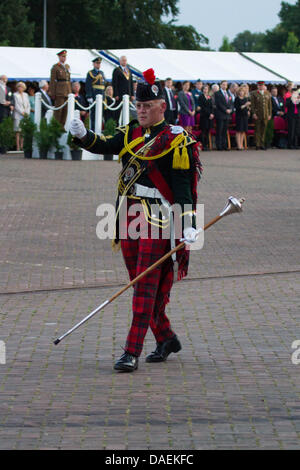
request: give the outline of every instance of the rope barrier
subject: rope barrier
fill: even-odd
[[[106,108],[113,111],[119,109],[123,104],[122,100],[116,108],[110,107],[114,105],[115,101],[115,99],[113,104],[112,102],[112,105],[110,106],[108,105],[104,102],[103,103]]]
[[[86,107],[85,107],[82,105],[76,100],[75,99],[75,103],[82,109],[87,111],[91,109],[95,106],[96,102],[95,100],[90,106]]]
[[[52,106],[47,104],[42,98],[41,101],[45,106],[47,108],[54,111],[57,110],[62,109],[68,102],[68,100],[65,101],[61,106],[57,107]]]

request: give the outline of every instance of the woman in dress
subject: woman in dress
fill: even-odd
[[[30,104],[30,119],[34,122],[35,101],[35,93],[36,91],[34,85],[30,84],[28,87],[27,92],[28,90],[28,96]]]
[[[26,115],[30,115],[30,104],[28,94],[24,91],[26,90],[26,86],[24,82],[18,82],[16,86],[17,91],[13,94],[14,100],[14,110],[13,114],[14,126],[14,130],[16,133],[16,147],[17,151],[23,150],[23,139],[20,134],[20,122],[24,117]]]
[[[178,94],[178,102],[180,106],[179,117],[180,115],[180,125],[188,132],[192,132],[192,129],[195,124],[195,104],[194,99],[191,92],[189,91],[190,87],[190,82],[186,80],[183,84],[182,89]]]
[[[115,107],[117,106],[117,102],[115,101],[114,103],[113,92],[113,87],[110,85],[106,87],[105,91],[104,100],[102,101],[109,106]],[[103,115],[105,124],[109,119],[113,119],[116,123],[117,125],[118,121],[118,109],[117,111],[111,110],[107,108],[104,105],[104,108]]]
[[[202,93],[199,98],[199,105],[201,109],[200,126],[202,133],[202,142],[204,151],[208,150],[209,136],[209,132],[212,126],[213,121],[214,117],[213,110],[213,104],[212,99],[209,93],[209,85],[203,85]]]
[[[248,131],[248,126],[249,110],[251,103],[246,96],[246,91],[245,87],[241,86],[237,92],[237,96],[235,100],[236,118],[236,134],[237,150],[244,150],[243,143],[243,134]]]

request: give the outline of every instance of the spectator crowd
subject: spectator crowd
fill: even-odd
[[[240,151],[245,150],[252,144],[258,150],[265,150],[269,147],[296,149],[300,148],[300,90],[292,83],[282,86],[267,85],[262,81],[250,85],[246,83],[229,83],[225,80],[217,84],[204,83],[199,79],[193,84],[189,81],[174,83],[170,76],[163,82],[166,105],[165,119],[169,124],[180,125],[201,142],[204,152],[215,148],[219,151],[226,151],[234,148]],[[95,100],[98,93],[102,94],[105,105],[103,114],[104,124],[111,119],[118,123],[121,109],[117,107],[125,94],[129,94],[133,106],[136,100],[135,93],[137,84],[127,64],[127,57],[121,56],[119,64],[114,70],[111,83],[107,81],[101,69],[101,57],[96,57],[92,62],[92,69],[88,71],[85,82],[71,81],[70,67],[66,62],[67,50],[58,52],[58,63],[54,64],[50,72],[50,81],[42,80],[38,82],[9,82],[6,75],[0,75],[0,123],[8,116],[13,117],[13,126],[16,137],[16,150],[22,150],[23,144],[19,124],[26,114],[34,121],[35,94],[38,90],[42,96],[42,117],[46,117],[47,105],[62,108],[54,112],[55,119],[65,125],[67,106],[62,107],[71,91],[75,96],[75,108],[79,110],[80,117],[87,127],[95,130],[95,106],[87,110]],[[131,118],[136,118],[136,112],[131,106]],[[115,109],[109,109],[113,105]]]

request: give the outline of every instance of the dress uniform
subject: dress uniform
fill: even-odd
[[[265,149],[265,135],[268,122],[272,115],[272,107],[271,94],[267,90],[259,89],[252,92],[250,96],[251,100],[251,110],[254,116],[255,114],[257,118],[255,120],[255,131],[256,149]],[[264,85],[264,81],[259,81],[258,84],[260,86]]]
[[[68,98],[68,96],[71,92],[70,71],[70,66],[66,64],[61,60],[52,67],[51,72],[49,90],[49,94],[54,102],[54,106],[57,107],[61,106]],[[66,120],[67,114],[67,104],[64,107],[54,112],[54,118],[60,122],[64,126]],[[62,50],[57,54],[60,58],[66,58],[67,52],[66,50]]]
[[[97,95],[100,94],[104,95],[105,87],[105,77],[103,72],[98,69],[100,65],[102,60],[99,56],[93,60],[94,68],[88,72],[86,77],[85,88],[87,101],[91,104],[95,101]],[[90,128],[95,131],[95,107],[94,105],[90,112],[90,120],[91,118]]]
[[[197,196],[197,185],[201,171],[201,164],[199,160],[199,144],[181,127],[168,125],[164,119],[164,110],[160,121],[146,129],[136,121],[131,121],[127,126],[120,128],[117,134],[109,139],[84,130],[84,140],[75,138],[76,144],[95,153],[108,153],[119,154],[119,159],[122,163],[122,169],[119,177],[118,190],[116,228],[113,244],[114,248],[121,246],[123,256],[131,280],[167,253],[182,233],[182,226],[188,227],[191,233],[195,233],[193,212],[196,206]],[[174,278],[174,266],[178,266],[178,281],[188,273],[189,250],[185,247],[177,252],[177,260],[168,259],[134,285],[132,306],[133,316],[131,327],[127,337],[125,352],[115,364],[114,368],[119,371],[130,372],[138,368],[138,359],[141,353],[145,336],[150,325],[157,343],[156,350],[145,358],[147,362],[164,362],[171,352],[179,352],[181,345],[171,326],[170,322],[165,312]],[[137,85],[137,105],[148,101],[161,100],[163,96],[160,82],[151,80]],[[175,222],[167,208],[176,203],[180,209],[177,222],[180,224],[178,237],[164,237],[164,231]],[[133,204],[139,204],[141,215],[139,219],[139,237],[131,237],[129,228],[134,216],[130,215]],[[79,122],[70,128],[71,134],[76,135],[76,125],[82,126]],[[121,212],[126,199],[125,217]],[[157,236],[153,237],[152,227],[155,227]]]

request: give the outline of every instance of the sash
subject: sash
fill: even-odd
[[[150,160],[148,164],[148,176],[154,185],[160,192],[163,196],[170,204],[174,204],[174,199],[171,190],[160,172],[154,162],[154,160]],[[163,150],[163,148],[157,149],[154,143],[147,152],[147,157],[151,157],[154,154],[158,152]],[[132,135],[133,139],[137,139],[137,138],[142,136],[142,126],[134,129]],[[134,149],[137,150],[142,147],[142,142]]]

